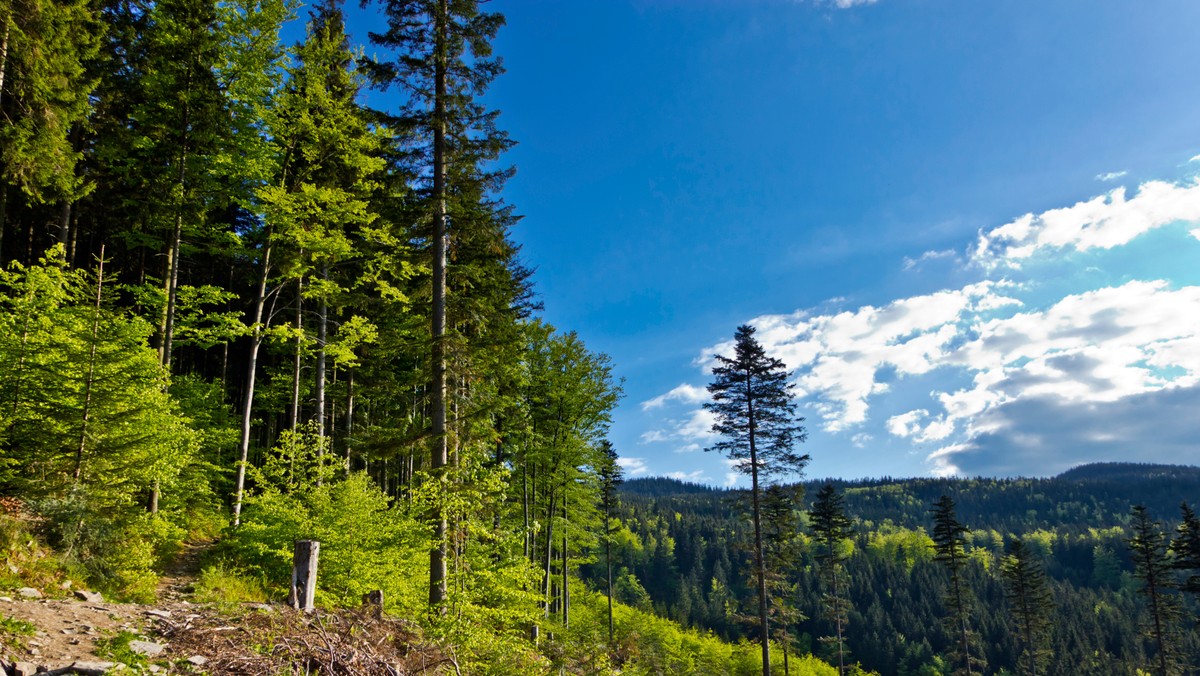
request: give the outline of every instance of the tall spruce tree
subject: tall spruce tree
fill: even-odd
[[[1036,676],[1049,656],[1048,635],[1051,607],[1051,599],[1045,573],[1034,552],[1018,537],[1009,543],[1005,557],[1001,561],[1000,573],[1005,585],[1005,595],[1020,635],[1021,651],[1020,659],[1030,676]]]
[[[826,588],[823,598],[827,615],[835,626],[839,674],[845,674],[844,630],[848,619],[849,603],[848,594],[844,594],[841,581],[844,564],[848,557],[843,545],[845,540],[853,535],[852,520],[846,515],[844,496],[831,484],[827,483],[820,490],[809,514],[809,527],[813,534],[817,550],[815,557],[821,569]]]
[[[380,0],[387,22],[387,31],[370,33],[371,42],[395,53],[392,61],[374,60],[367,65],[379,87],[399,86],[406,90],[409,102],[394,118],[394,124],[410,132],[408,152],[423,200],[421,222],[429,224],[421,237],[428,241],[431,273],[430,312],[430,469],[435,481],[447,481],[450,461],[448,418],[448,357],[451,345],[447,324],[448,260],[452,240],[459,237],[451,223],[469,223],[473,205],[460,199],[464,195],[480,196],[472,187],[483,184],[487,190],[496,191],[505,173],[489,174],[483,167],[509,146],[508,138],[494,127],[495,115],[477,102],[488,85],[503,69],[499,60],[493,57],[491,43],[504,20],[500,14],[481,12],[478,0]],[[430,554],[430,606],[440,612],[447,600],[447,514],[443,507],[435,507],[429,516],[435,539]]]
[[[714,380],[707,388],[712,400],[703,406],[716,417],[711,430],[722,438],[706,450],[721,452],[735,462],[735,469],[751,478],[752,519],[754,530],[754,561],[758,594],[759,626],[764,676],[770,676],[769,637],[767,575],[764,551],[761,504],[761,494],[767,482],[780,475],[799,476],[810,457],[796,452],[795,447],[806,438],[802,420],[797,416],[793,392],[787,380],[788,373],[782,360],[769,356],[754,337],[755,327],[743,325],[736,328],[733,358],[717,354],[713,370]]]
[[[970,628],[970,592],[963,577],[968,558],[965,549],[965,536],[970,530],[957,519],[955,500],[943,494],[935,503],[931,511],[934,525],[932,536],[935,553],[934,560],[944,564],[950,576],[950,586],[947,593],[947,603],[949,610],[947,625],[953,633],[957,634],[957,644],[954,659],[957,663],[956,673],[974,674],[977,666],[982,670],[981,660],[974,655],[975,634]]]
[[[623,474],[616,451],[611,442],[606,439],[601,442],[596,469],[600,485],[601,506],[603,513],[603,532],[605,555],[609,644],[612,645],[614,637],[613,606],[612,596],[613,592],[612,561],[612,532],[611,521],[617,508],[619,499],[617,490],[623,479]]]
[[[1169,544],[1161,523],[1154,521],[1143,504],[1133,507],[1131,527],[1134,535],[1127,541],[1134,566],[1134,575],[1143,583],[1137,592],[1146,599],[1148,615],[1144,632],[1153,645],[1153,659],[1152,672],[1158,676],[1167,676],[1180,672],[1176,624],[1180,614],[1179,601],[1175,592],[1177,584],[1173,576],[1172,565],[1168,550]]]

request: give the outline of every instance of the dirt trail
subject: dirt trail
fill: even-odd
[[[0,647],[0,654],[7,665],[19,661],[30,662],[54,670],[81,661],[105,661],[98,653],[96,642],[100,639],[113,637],[123,631],[149,636],[158,633],[161,622],[198,617],[198,608],[187,601],[199,569],[200,557],[212,543],[188,543],[160,578],[157,603],[148,605],[115,603],[107,600],[93,602],[75,598],[73,590],[66,590],[70,598],[26,598],[18,594],[0,597],[0,619],[11,618],[28,622],[37,627],[36,635],[20,638],[17,644]],[[48,596],[62,595],[63,590],[41,590]]]

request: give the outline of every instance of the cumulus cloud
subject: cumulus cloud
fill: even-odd
[[[1103,182],[1110,182],[1121,178],[1127,175],[1128,171],[1119,171],[1113,172],[1102,173],[1095,176],[1096,180]]]
[[[864,449],[879,434],[890,444],[902,442],[936,447],[924,457],[931,472],[938,475],[1043,473],[1063,470],[1081,461],[1134,458],[1178,462],[1188,439],[1200,438],[1200,419],[1178,406],[1200,398],[1200,287],[1126,277],[1119,283],[1046,297],[1053,284],[992,279],[880,304],[848,308],[830,307],[751,319],[762,345],[794,372],[792,384],[809,412],[809,427],[843,437],[848,444]],[[1200,239],[1200,178],[1181,183],[1146,182],[1128,197],[1124,187],[1065,208],[1046,210],[982,232],[968,257],[987,271],[1018,275],[1021,263],[1037,254],[1113,249],[1157,228],[1179,223],[1194,239]],[[683,384],[643,404],[646,410],[672,405],[692,408],[676,414],[654,439],[698,446],[711,443],[711,415],[698,407],[703,389]],[[732,340],[703,349],[694,364],[707,371],[717,356],[732,354]],[[1067,275],[1059,284],[1077,283],[1071,258],[1055,260]],[[907,267],[955,254],[933,251],[905,263]],[[726,482],[737,481],[736,466],[729,465]],[[888,416],[872,418],[883,399]]]
[[[675,401],[691,404],[695,404],[708,401],[709,397],[706,388],[698,387],[685,383],[677,386],[671,390],[641,403],[641,407],[643,411],[661,408],[668,402]]]
[[[627,476],[637,476],[645,474],[649,472],[649,468],[643,458],[625,457],[619,457],[616,462],[624,471]]]
[[[1151,230],[1182,221],[1200,221],[1200,179],[1193,179],[1189,182],[1178,184],[1159,181],[1144,182],[1133,197],[1127,199],[1125,187],[1117,188],[1104,195],[1063,208],[1049,210],[1039,214],[1028,213],[1009,223],[981,233],[972,253],[972,260],[987,269],[1005,266],[1016,268],[1040,251],[1108,249],[1127,244],[1135,238]]]

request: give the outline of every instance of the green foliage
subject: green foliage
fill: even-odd
[[[215,604],[223,609],[230,610],[243,603],[260,603],[269,600],[261,578],[255,577],[245,571],[242,567],[224,560],[220,560],[215,563],[204,567],[200,572],[194,584],[192,596],[196,602]]]
[[[0,644],[12,649],[20,649],[23,644],[21,639],[35,635],[38,627],[27,621],[18,619],[8,616],[0,619]]]
[[[145,638],[131,631],[123,630],[112,636],[100,638],[95,641],[97,655],[140,671],[149,665],[148,657],[130,648],[130,642],[138,640],[145,640]]]

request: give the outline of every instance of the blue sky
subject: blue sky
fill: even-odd
[[[508,16],[496,46],[508,69],[487,96],[518,145],[506,158],[519,169],[504,195],[525,218],[515,231],[552,324],[579,333],[591,349],[611,354],[626,391],[610,434],[631,476],[667,474],[720,485],[732,480],[721,456],[701,450],[711,442],[701,406],[710,354],[726,350],[736,325],[751,321],[769,348],[793,367],[809,432],[810,476],[1048,475],[1089,460],[1196,462],[1200,447],[1200,157],[1200,2],[887,0],[495,0],[488,7]]]

